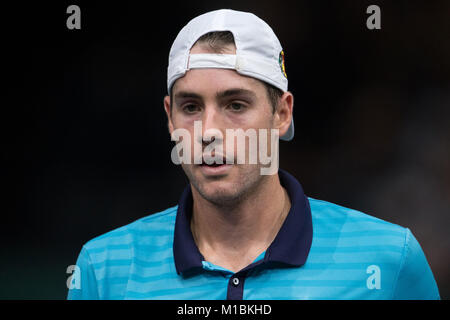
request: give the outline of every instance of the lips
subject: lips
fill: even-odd
[[[218,167],[224,164],[221,164],[215,163],[211,164],[202,163],[201,166],[217,167]]]
[[[205,159],[205,156],[203,156],[203,160],[202,164],[198,165],[203,173],[203,174],[208,175],[221,175],[225,173],[230,169],[232,165],[230,164],[226,164],[226,158],[224,155],[222,158],[222,163],[217,163],[215,162],[211,164],[207,164],[204,159]],[[217,158],[221,159],[218,156],[214,157],[208,156],[209,159],[213,158],[217,159]]]
[[[212,154],[214,155],[207,154],[203,154],[202,157],[202,163],[199,165],[214,166],[219,166],[225,164],[227,164],[227,159],[225,155],[218,155]],[[230,165],[234,163],[234,159],[230,158],[229,161]],[[212,161],[210,160],[213,160],[213,163],[207,163]],[[208,160],[208,162],[207,161],[205,160]]]
[[[205,158],[202,159],[202,164],[200,165],[215,166],[219,166],[225,164],[226,164],[226,159],[225,157],[221,159],[221,162],[220,159],[216,161],[216,160],[212,163],[207,163],[205,160]]]
[[[227,172],[231,169],[232,165],[224,164],[220,165],[200,165],[199,167],[204,176],[218,176],[227,174]]]

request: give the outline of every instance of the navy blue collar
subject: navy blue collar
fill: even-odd
[[[291,175],[283,170],[279,169],[279,176],[281,185],[285,188],[289,196],[291,203],[291,208],[282,226],[274,240],[266,251],[263,261],[263,263],[272,262],[278,262],[293,266],[300,266],[305,263],[311,247],[313,231],[311,213],[309,202],[304,193],[301,184]],[[194,241],[190,227],[190,221],[192,214],[192,192],[189,184],[183,192],[179,201],[175,225],[173,251],[176,269],[178,274],[194,268],[202,268],[203,257]]]

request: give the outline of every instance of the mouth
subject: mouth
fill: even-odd
[[[226,162],[226,158],[225,157],[222,159],[222,163],[216,163],[208,164],[204,162],[198,166],[204,175],[222,175],[228,172],[228,171],[232,166],[231,164],[227,164]]]
[[[226,164],[215,164],[217,163],[209,164],[203,163],[199,166],[215,167],[219,167],[224,165]]]

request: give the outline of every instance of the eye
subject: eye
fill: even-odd
[[[189,113],[189,114],[194,113],[200,110],[200,109],[197,105],[193,104],[187,104],[189,105],[185,105],[182,109],[184,112]]]
[[[234,102],[229,105],[229,106],[231,110],[236,112],[243,111],[243,110],[245,107],[242,103]]]

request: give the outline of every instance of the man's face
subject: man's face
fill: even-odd
[[[191,147],[192,161],[188,164],[182,164],[183,169],[194,187],[202,197],[213,203],[224,205],[241,200],[261,183],[266,176],[261,175],[260,170],[261,164],[249,164],[247,151],[245,164],[237,164],[236,158],[230,159],[234,163],[215,166],[204,164],[194,164],[194,122],[201,121],[203,135],[205,131],[213,129],[220,131],[223,138],[222,148],[224,158],[227,153],[226,134],[227,129],[241,129],[245,131],[249,129],[254,129],[258,135],[260,129],[269,129],[274,128],[276,118],[267,95],[266,87],[258,80],[240,75],[235,70],[219,69],[192,69],[183,77],[177,80],[172,89],[173,102],[168,95],[165,99],[166,112],[169,118],[169,128],[171,133],[175,130],[181,128],[188,130],[192,138]],[[210,53],[200,46],[194,46],[190,53]],[[210,142],[200,141],[201,150],[205,156],[205,149]],[[232,154],[237,155],[237,141],[235,140]],[[230,46],[228,53],[233,53],[234,48]],[[244,149],[248,150],[248,138]],[[266,140],[270,142],[270,137]],[[170,113],[170,104],[172,108]]]

